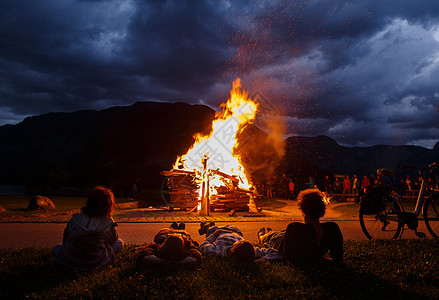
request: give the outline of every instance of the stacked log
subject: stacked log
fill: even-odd
[[[252,197],[252,192],[245,190],[237,188],[232,189],[222,186],[217,189],[217,195],[210,195],[210,206],[212,210],[218,210],[229,211],[233,210],[238,211],[248,211],[249,207],[248,205]]]
[[[161,174],[168,177],[169,203],[170,207],[173,208],[187,209],[191,210],[198,205],[198,190],[199,186],[196,181],[196,176],[195,172],[180,170],[176,170],[174,169],[170,171],[165,171],[161,172]]]
[[[238,187],[239,180],[235,177],[217,170],[210,170],[212,174],[221,176],[222,180],[225,185],[217,188],[215,194],[209,196],[210,202],[210,211],[229,211],[233,210],[238,211],[249,211],[249,204],[251,201],[256,202],[257,198],[256,194],[251,191],[242,189]],[[196,172],[181,170],[172,169],[174,170],[161,172],[161,174],[168,177],[169,201],[168,201],[171,208],[178,208],[187,210],[191,210],[198,205],[199,199],[198,189],[200,188],[200,184],[197,183]]]

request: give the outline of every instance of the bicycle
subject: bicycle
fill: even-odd
[[[427,171],[439,167],[438,162],[435,162],[425,167],[418,169],[422,180],[421,187],[418,194],[415,208],[413,212],[406,212],[402,204],[402,196],[396,190],[392,178],[395,173],[393,170],[385,169],[376,170],[378,174],[389,179],[392,188],[376,188],[362,197],[360,202],[359,219],[362,231],[368,239],[396,239],[401,237],[404,231],[405,225],[410,229],[415,231],[416,236],[423,238],[427,236],[422,232],[418,232],[418,219],[421,213],[422,208],[422,216],[426,226],[431,235],[435,238],[439,238],[439,193],[436,188],[429,197],[423,197],[427,187]]]

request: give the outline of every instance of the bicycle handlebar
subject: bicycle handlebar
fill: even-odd
[[[433,163],[425,167],[419,169],[419,173],[422,177],[422,172],[423,172],[428,169],[435,168],[439,166],[438,162],[433,162]]]
[[[400,169],[405,170],[419,170],[419,174],[422,176],[422,172],[428,169],[436,167],[439,167],[439,162],[434,162],[429,165],[421,168],[416,166],[417,165],[405,166],[400,167]]]

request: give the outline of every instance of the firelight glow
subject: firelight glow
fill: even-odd
[[[230,97],[226,103],[221,105],[222,111],[216,115],[215,119],[212,124],[212,131],[207,135],[197,134],[193,145],[186,154],[178,157],[174,165],[174,169],[182,169],[190,171],[195,171],[200,174],[204,172],[203,162],[203,158],[207,158],[207,169],[211,171],[217,170],[234,177],[239,180],[239,187],[245,189],[252,188],[248,179],[243,165],[239,156],[233,153],[238,144],[237,137],[246,124],[252,123],[256,115],[258,104],[248,97],[248,93],[242,90],[239,77],[233,84],[233,88],[230,93]],[[209,177],[210,193],[216,195],[216,188],[225,184],[221,177],[212,172]]]

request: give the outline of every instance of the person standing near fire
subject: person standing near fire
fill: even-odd
[[[329,176],[330,175],[326,175],[324,181],[324,191],[328,194],[332,194],[333,192],[333,185],[331,180]]]
[[[352,194],[356,194],[356,196],[359,192],[360,183],[358,179],[356,174],[353,175],[352,188]]]
[[[267,198],[275,198],[275,187],[276,181],[277,179],[275,175],[274,175],[268,179],[267,182]]]
[[[341,194],[342,190],[341,186],[342,184],[342,182],[340,182],[339,178],[336,176],[334,180],[333,187],[333,192],[336,194]]]
[[[291,179],[290,178],[288,185],[288,199],[295,199],[295,184],[293,180]]]
[[[363,194],[367,193],[371,185],[371,183],[368,177],[366,176],[368,175],[364,175],[363,179],[362,180],[361,186],[362,192]]]
[[[315,181],[313,177],[310,176],[309,179],[308,183],[308,187],[311,189],[313,189],[315,185]]]
[[[351,194],[351,182],[349,176],[350,175],[346,175],[344,180],[343,183],[343,192],[346,202],[349,196],[347,195]]]

